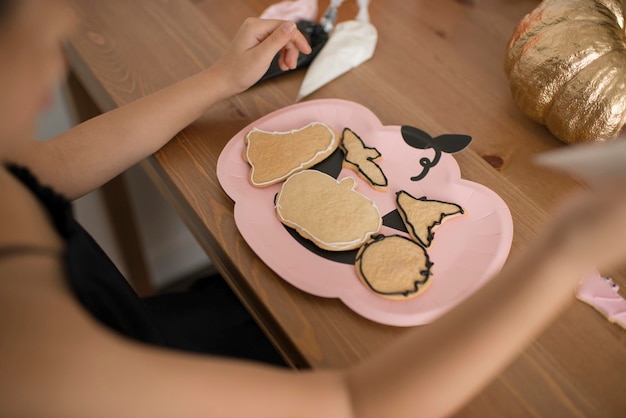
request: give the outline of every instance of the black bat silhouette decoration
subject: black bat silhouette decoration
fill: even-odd
[[[459,152],[466,148],[472,142],[472,137],[468,135],[456,134],[444,134],[433,138],[427,133],[417,128],[411,126],[403,125],[401,128],[401,133],[404,140],[411,147],[424,150],[432,148],[435,152],[435,156],[431,159],[422,156],[419,162],[423,169],[420,174],[411,178],[412,181],[418,181],[425,178],[431,168],[437,165],[441,157],[442,152],[451,154]]]

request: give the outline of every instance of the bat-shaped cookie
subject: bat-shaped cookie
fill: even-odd
[[[388,181],[380,166],[373,161],[381,157],[380,152],[375,148],[367,147],[359,136],[349,128],[345,128],[343,131],[340,147],[344,154],[344,162],[346,166],[352,169],[368,182],[375,188],[379,189],[383,189],[387,187]]]

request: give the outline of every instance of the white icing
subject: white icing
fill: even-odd
[[[369,202],[378,215],[378,223],[375,230],[368,231],[361,237],[350,241],[340,242],[328,242],[324,241],[314,234],[315,233],[299,224],[283,217],[282,212],[281,214],[282,207],[280,203],[280,193],[275,206],[278,216],[282,223],[297,230],[302,231],[316,242],[321,243],[325,247],[336,251],[340,251],[352,248],[367,241],[371,236],[379,230],[382,225],[382,217],[380,216],[380,212],[375,202],[355,190],[356,184],[357,184],[355,179],[351,177],[347,177],[339,181],[325,173],[319,172],[321,174],[335,181],[340,185],[347,184],[345,183],[351,181],[350,187],[350,191],[356,193]],[[283,188],[287,187],[288,183],[296,177],[299,173],[288,178],[283,185]]]
[[[303,162],[298,166],[279,178],[264,182],[254,182],[253,177],[254,179],[255,165],[250,161],[249,151],[250,147],[246,146],[246,158],[251,167],[250,182],[255,186],[261,187],[273,184],[281,181],[295,173],[309,167],[312,162],[316,160],[318,156],[322,155],[336,148],[337,144],[337,138],[334,131],[327,125],[321,122],[313,122],[301,128],[295,129],[288,131],[266,131],[254,127],[246,136],[249,145],[250,135],[254,132],[276,135],[287,135],[296,133],[316,125],[320,125],[326,128],[331,134],[331,139],[328,147],[323,150],[317,152],[312,158],[307,161]]]

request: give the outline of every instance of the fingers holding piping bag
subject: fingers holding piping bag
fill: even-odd
[[[243,24],[227,50],[215,64],[214,68],[219,71],[226,82],[231,88],[230,94],[236,94],[248,88],[260,79],[267,70],[276,54],[280,53],[281,65],[287,68],[295,65],[294,56],[296,60],[298,52],[308,54],[311,50],[305,37],[297,29],[295,23],[287,21],[249,18]]]

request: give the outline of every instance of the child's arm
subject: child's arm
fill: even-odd
[[[585,198],[576,206],[560,216],[531,251],[517,260],[475,295],[435,323],[408,333],[385,350],[350,370],[299,372],[151,348],[118,337],[94,322],[77,304],[64,283],[62,262],[52,256],[30,254],[0,258],[0,336],[0,416],[33,416],[234,417],[436,417],[453,413],[486,384],[536,336],[573,297],[573,289],[580,278],[590,267],[611,268],[626,259],[626,195],[617,188],[612,194]],[[0,225],[0,237],[5,245],[30,235],[33,243],[54,248],[59,244],[46,233],[44,217],[26,209],[36,206],[32,197],[16,187],[3,174],[0,185],[9,197],[0,208],[0,219],[13,219]],[[39,231],[34,231],[32,225],[39,225]]]
[[[348,374],[357,417],[393,416],[398,418],[421,416],[430,417],[451,415],[484,387],[542,331],[574,298],[574,291],[582,276],[596,268],[602,271],[612,271],[626,262],[626,194],[623,182],[593,194],[588,194],[570,202],[545,229],[526,254],[508,264],[500,274],[474,295],[435,323],[415,334],[409,333],[402,339]],[[385,384],[365,384],[366,380]]]
[[[131,166],[159,149],[180,131],[200,116],[215,103],[247,89],[263,75],[276,53],[281,52],[280,64],[283,69],[294,67],[299,50],[307,54],[311,50],[302,34],[295,28],[295,23],[269,20],[247,19],[227,51],[212,67],[162,90],[88,121],[49,141],[44,142],[30,141],[11,156],[12,161],[26,165],[45,183],[50,185],[70,199],[76,198],[98,187]]]

